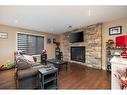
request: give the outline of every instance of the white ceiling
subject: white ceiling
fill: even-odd
[[[61,33],[68,31],[85,26],[86,26],[100,22],[103,22],[113,20],[124,17],[127,17],[127,6],[0,6],[0,24],[2,24],[19,27],[28,29],[40,31],[54,33],[58,34]],[[72,26],[72,28],[68,28],[68,26]]]

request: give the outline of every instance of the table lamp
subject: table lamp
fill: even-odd
[[[127,58],[127,47],[126,49],[127,45],[127,35],[124,35],[116,37],[116,47],[123,47],[121,55],[122,58]]]

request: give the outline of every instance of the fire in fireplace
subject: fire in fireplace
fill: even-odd
[[[71,47],[71,59],[72,61],[76,61],[85,63],[85,47],[83,46],[75,46]]]

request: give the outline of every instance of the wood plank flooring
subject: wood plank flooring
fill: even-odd
[[[70,64],[69,69],[67,72],[64,70],[63,69],[60,73],[59,80],[59,88],[62,89],[111,89],[111,73],[106,71],[94,69],[92,68],[88,68],[88,67],[76,64]]]
[[[14,69],[10,69],[12,70],[0,71],[0,89],[15,89],[16,87],[16,85],[14,77]]]
[[[77,64],[72,63],[74,64],[69,64],[67,72],[66,69],[63,67],[59,74],[59,82],[58,80],[59,85],[59,89],[111,89],[111,74],[108,72],[101,70],[94,69],[92,68],[88,68],[88,67]],[[11,70],[3,71],[0,72],[0,89],[15,89],[16,87],[14,77],[14,69]]]

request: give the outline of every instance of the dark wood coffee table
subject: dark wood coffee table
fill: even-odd
[[[66,65],[66,72],[67,70],[67,62],[62,61],[64,60],[54,59],[48,59],[47,62],[53,64],[56,68],[60,69],[61,67],[61,65]]]

